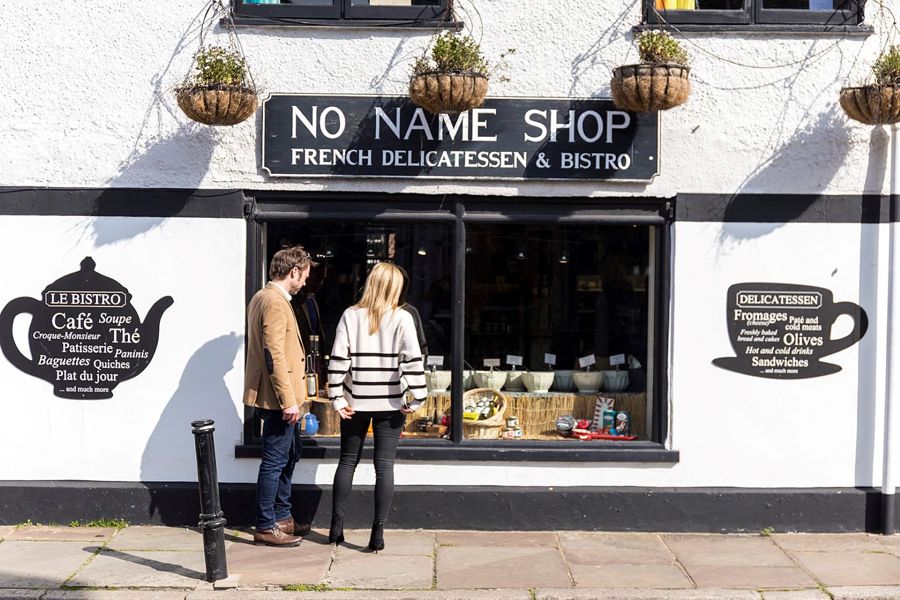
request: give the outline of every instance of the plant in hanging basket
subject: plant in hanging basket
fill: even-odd
[[[181,85],[175,88],[178,104],[188,117],[195,121],[209,125],[235,125],[249,118],[256,110],[258,103],[257,89],[250,78],[245,59],[238,52],[218,46],[203,47],[194,55],[192,71]]]
[[[479,45],[471,36],[452,32],[445,32],[434,39],[430,57],[426,54],[418,59],[414,64],[409,86],[409,94],[412,102],[432,113],[458,113],[480,106],[483,102],[488,89],[489,68]]]
[[[839,101],[841,106],[850,118],[869,125],[891,124],[900,122],[900,47],[892,45],[889,50],[878,58],[873,65],[872,72],[874,83],[855,87],[845,87],[841,89]]]
[[[690,86],[688,60],[687,54],[677,41],[666,32],[650,30],[641,34],[637,42],[641,63],[621,66],[614,69],[611,84],[612,95],[614,103],[618,108],[635,112],[645,112],[669,109],[684,103],[690,94]]]

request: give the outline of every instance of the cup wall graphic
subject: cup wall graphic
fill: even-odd
[[[119,282],[95,272],[95,263],[90,256],[81,261],[81,269],[57,280],[45,288],[40,299],[21,297],[10,301],[0,312],[0,350],[13,365],[22,371],[51,383],[57,397],[76,399],[106,399],[112,397],[112,391],[119,383],[137,376],[148,366],[157,348],[161,316],[174,303],[170,295],[157,300],[142,321],[131,303],[131,294]],[[31,323],[27,333],[31,358],[23,354],[13,337],[13,322],[19,314],[31,314]]]
[[[727,322],[729,337],[736,356],[717,358],[712,361],[714,365],[735,372],[758,377],[785,379],[804,379],[832,374],[842,370],[839,365],[823,362],[824,358],[847,348],[859,341],[865,335],[868,325],[868,318],[861,306],[851,302],[834,302],[832,292],[825,288],[795,284],[753,282],[735,284],[729,287],[727,294]],[[853,322],[852,330],[843,337],[832,340],[831,333],[832,326],[841,314],[849,316]]]

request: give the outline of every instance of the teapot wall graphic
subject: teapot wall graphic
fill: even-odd
[[[156,301],[142,321],[131,304],[131,295],[122,284],[95,271],[96,264],[90,256],[81,261],[80,271],[63,276],[45,288],[40,299],[21,297],[10,301],[0,312],[0,350],[13,365],[26,373],[50,382],[57,397],[73,399],[108,399],[117,385],[140,374],[149,364],[157,348],[161,316],[174,302],[170,295]],[[25,356],[13,338],[13,321],[23,312],[33,315],[28,335],[31,358]]]

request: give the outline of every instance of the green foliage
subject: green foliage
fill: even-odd
[[[764,537],[767,537],[772,535],[775,531],[774,527],[768,526],[767,526],[760,531],[760,535]]]
[[[891,45],[888,51],[880,56],[875,62],[872,69],[876,84],[881,85],[900,85],[900,46]]]
[[[688,62],[688,56],[686,52],[675,39],[670,36],[666,31],[649,30],[642,33],[638,40],[638,48],[641,62],[655,64],[673,63],[686,66]]]
[[[83,522],[78,520],[74,520],[69,523],[69,527],[89,527],[108,528],[110,527],[118,529],[122,529],[128,526],[128,522],[126,520],[118,518],[101,518]]]
[[[463,72],[473,72],[488,76],[488,65],[481,52],[480,46],[471,36],[448,31],[438,36],[434,41],[430,58],[426,56],[419,57],[412,68],[415,75],[433,71],[458,73]]]
[[[302,592],[308,592],[310,591],[319,592],[334,591],[331,587],[326,584],[291,584],[289,585],[283,585],[281,589],[285,591]]]
[[[27,527],[35,525],[30,518],[22,522],[17,525],[17,527]]]
[[[217,46],[211,46],[198,49],[194,56],[194,69],[192,75],[183,87],[204,86],[241,86],[250,87],[248,80],[248,71],[245,59],[238,52]]]

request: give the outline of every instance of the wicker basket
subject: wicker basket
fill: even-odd
[[[487,92],[489,82],[483,74],[472,72],[455,73],[435,72],[416,74],[411,78],[409,88],[409,95],[412,102],[433,114],[444,113],[460,113],[482,105]]]
[[[241,86],[198,86],[178,90],[176,95],[178,104],[188,117],[195,121],[208,125],[229,126],[242,122],[254,114],[258,105],[258,99],[256,93],[249,88]]]
[[[611,81],[611,87],[614,104],[620,109],[636,112],[646,112],[670,109],[686,102],[690,93],[689,67],[676,64],[657,64],[642,63],[622,66],[613,70],[613,77]]]
[[[497,408],[494,415],[486,419],[475,421],[463,420],[465,438],[470,439],[498,439],[504,424],[504,415],[509,402],[505,394],[498,390],[491,388],[475,388],[464,393],[462,402],[465,406],[465,400],[471,397],[489,397],[497,403]]]
[[[900,85],[869,85],[860,87],[846,87],[841,89],[839,101],[841,106],[850,118],[868,125],[874,125],[891,124],[900,122]]]

